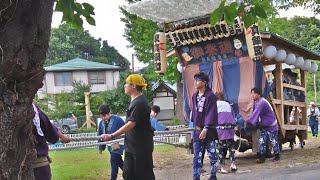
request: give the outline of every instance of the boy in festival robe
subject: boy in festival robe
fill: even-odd
[[[268,134],[271,143],[273,147],[275,156],[273,161],[279,161],[280,159],[280,153],[278,141],[278,126],[276,117],[270,104],[266,99],[262,97],[262,89],[258,88],[254,88],[252,89],[251,90],[251,97],[254,101],[254,105],[252,114],[251,114],[246,122],[246,124],[248,123],[252,125],[256,125],[260,130],[259,137],[259,157],[256,161],[256,163],[265,163],[266,147],[267,140]]]
[[[200,177],[203,163],[202,162],[203,154],[206,148],[210,161],[211,169],[209,180],[213,180],[217,179],[216,175],[217,169],[217,163],[218,157],[216,151],[216,144],[215,142],[218,138],[216,128],[218,122],[217,103],[217,99],[212,90],[207,87],[209,80],[208,76],[204,72],[200,72],[194,75],[194,85],[197,90],[192,97],[192,116],[191,121],[193,121],[195,129],[194,134],[193,145],[194,149],[193,170],[193,180],[200,180]]]

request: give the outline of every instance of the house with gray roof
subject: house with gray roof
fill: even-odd
[[[40,89],[39,94],[45,94],[52,95],[57,94],[63,92],[69,92],[73,90],[72,83],[75,81],[81,81],[86,84],[91,84],[92,88],[91,93],[94,94],[103,91],[107,90],[111,90],[117,87],[117,82],[119,81],[120,75],[121,67],[112,65],[95,62],[80,58],[75,58],[68,61],[50,66],[44,68],[47,72],[44,79],[44,86]]]

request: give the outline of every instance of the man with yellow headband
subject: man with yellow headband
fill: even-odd
[[[153,135],[154,133],[150,121],[150,115],[151,109],[146,99],[142,93],[142,90],[146,90],[147,84],[145,80],[141,75],[137,74],[131,74],[126,80],[126,84],[124,85],[124,89],[125,93],[131,97],[131,102],[127,109],[126,120],[126,124],[119,129],[115,132],[111,134],[105,134],[101,135],[101,140],[106,141],[112,140],[121,135],[125,133],[125,156],[123,170],[123,176],[124,180],[154,180],[155,178],[153,170],[153,161],[152,157],[153,149]]]

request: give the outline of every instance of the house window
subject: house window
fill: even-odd
[[[54,73],[55,82],[55,86],[71,86],[72,84],[72,73],[70,72],[58,72]]]
[[[93,72],[88,72],[89,84],[105,84],[105,71],[91,71]]]

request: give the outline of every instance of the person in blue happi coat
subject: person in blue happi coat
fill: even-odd
[[[99,124],[98,134],[99,136],[103,134],[111,134],[113,133],[122,127],[125,123],[119,116],[111,114],[110,109],[108,105],[101,105],[99,108],[99,115],[102,119]],[[111,173],[111,180],[115,180],[117,179],[118,169],[123,169],[123,163],[122,156],[124,148],[124,145],[120,145],[116,143],[109,146],[108,145],[108,150],[110,153]],[[100,154],[105,150],[106,145],[99,145],[98,149]]]
[[[153,105],[151,109],[150,117],[150,121],[152,128],[154,128],[155,131],[164,131],[169,130],[166,126],[158,121],[157,118],[156,118],[160,111],[160,107],[156,105]]]

